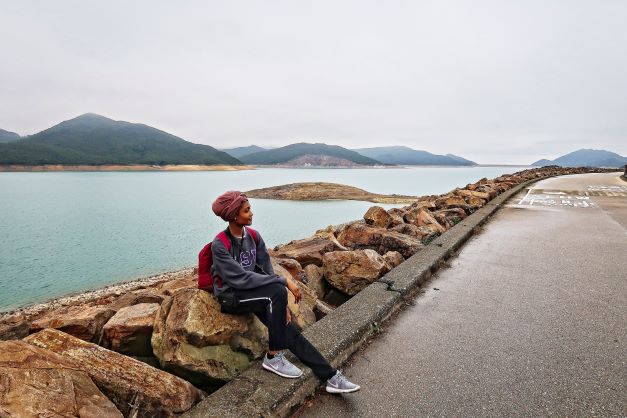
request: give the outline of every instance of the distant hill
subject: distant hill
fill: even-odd
[[[289,165],[290,161],[295,161],[293,165],[297,166],[306,165],[315,165],[319,161],[328,161],[329,159],[336,159],[334,165],[381,165],[379,161],[364,156],[358,153],[339,146],[323,144],[324,143],[297,143],[282,147],[252,154],[241,157],[241,161],[247,164],[264,165]],[[313,156],[325,156],[330,158],[318,158]]]
[[[414,165],[477,165],[474,162],[449,154],[445,156],[433,154],[425,151],[416,150],[403,146],[391,146],[387,147],[380,147],[356,149],[353,150],[363,155],[380,161],[387,164]]]
[[[554,160],[549,160],[543,159],[535,162],[530,165],[537,166],[556,165],[564,167],[578,167],[582,166],[597,167],[621,167],[627,164],[627,158],[606,150],[581,149],[576,151],[566,154]]]
[[[221,151],[225,152],[234,157],[239,159],[241,157],[254,153],[266,151],[267,149],[254,145],[251,146],[231,148],[229,149],[221,149]]]
[[[16,133],[0,129],[0,143],[3,143],[12,142],[20,139],[22,137]]]
[[[0,164],[39,165],[53,164],[72,165],[101,165],[112,164],[131,165],[138,164],[161,165],[171,164],[178,165],[242,165],[241,161],[208,145],[194,144],[160,130],[146,125],[113,120],[96,114],[85,114],[15,142],[0,144]]]

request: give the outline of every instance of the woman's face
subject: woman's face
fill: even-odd
[[[243,203],[235,220],[239,225],[247,226],[252,224],[253,214],[250,204],[247,201]]]

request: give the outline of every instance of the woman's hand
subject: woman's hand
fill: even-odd
[[[294,296],[297,304],[300,300],[302,295],[300,289],[296,283],[292,280],[287,280],[287,286],[290,291]]]

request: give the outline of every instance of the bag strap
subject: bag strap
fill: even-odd
[[[227,235],[224,231],[222,231],[215,237],[217,238],[221,241],[226,248],[230,254],[231,244],[230,240]]]

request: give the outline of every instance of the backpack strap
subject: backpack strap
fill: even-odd
[[[221,241],[226,248],[228,253],[229,252],[230,252],[231,247],[231,243],[225,231],[221,231],[216,237],[217,238]]]
[[[260,244],[259,243],[259,237],[256,231],[253,229],[249,227],[245,227],[252,237],[256,245]]]

